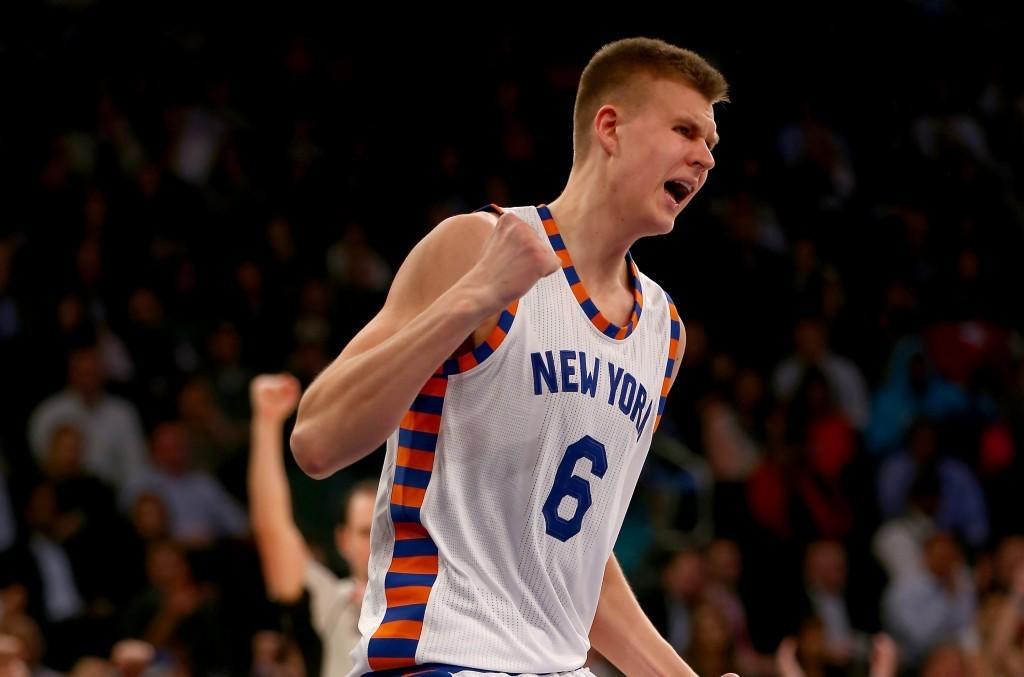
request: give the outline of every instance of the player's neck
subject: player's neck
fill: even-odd
[[[632,244],[628,229],[609,198],[608,191],[604,190],[597,181],[589,181],[573,175],[561,195],[548,205],[578,273],[592,284],[604,286],[622,285],[628,287],[628,275],[624,261],[626,253]]]

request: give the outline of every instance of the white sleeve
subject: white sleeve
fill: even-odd
[[[305,585],[309,592],[313,627],[321,638],[330,638],[334,626],[346,608],[351,605],[351,592],[353,584],[350,579],[340,579],[330,570],[312,557],[309,557],[305,575]]]

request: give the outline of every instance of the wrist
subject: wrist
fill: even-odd
[[[277,418],[261,413],[258,410],[253,412],[252,423],[253,430],[264,431],[268,431],[272,432],[280,430],[283,424],[283,420],[278,420]]]
[[[453,296],[450,307],[474,327],[482,323],[488,318],[501,311],[505,306],[500,298],[488,289],[487,285],[477,283],[471,279],[464,278],[461,284],[452,287],[451,292]]]

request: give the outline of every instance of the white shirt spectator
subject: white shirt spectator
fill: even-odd
[[[113,485],[119,487],[146,465],[146,445],[138,413],[131,403],[113,395],[101,394],[94,406],[89,406],[75,391],[68,389],[49,397],[36,407],[29,420],[29,441],[37,460],[42,462],[55,431],[63,424],[73,424],[83,435],[83,466],[91,473]]]
[[[136,499],[143,494],[150,493],[159,497],[167,507],[172,537],[187,542],[205,541],[221,537],[240,537],[248,532],[248,519],[246,513],[214,477],[203,471],[194,470],[175,475],[153,468],[145,468],[126,484],[121,494],[121,505],[124,512],[129,512]]]
[[[832,389],[838,406],[854,428],[862,430],[866,427],[870,412],[870,400],[865,380],[858,367],[851,360],[828,352],[817,365],[821,370]],[[794,356],[786,359],[776,370],[773,377],[774,393],[781,398],[787,400],[795,394],[803,379],[805,366],[799,358]]]
[[[952,591],[926,570],[905,573],[886,589],[882,602],[883,625],[898,643],[905,663],[916,666],[934,649],[943,644],[954,643],[966,649],[971,647],[976,641],[973,625],[976,602],[970,572],[965,566],[956,573],[956,586]]]
[[[310,595],[312,625],[323,643],[322,675],[346,675],[351,671],[353,663],[350,654],[361,638],[358,626],[362,597],[354,597],[355,580],[351,578],[340,579],[324,565],[310,557],[306,568],[305,585]]]

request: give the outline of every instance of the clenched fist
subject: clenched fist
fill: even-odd
[[[254,417],[281,423],[291,415],[298,405],[300,394],[300,386],[298,380],[289,374],[269,374],[255,377],[250,384],[250,399]]]
[[[538,280],[560,269],[561,261],[554,253],[548,243],[541,238],[533,227],[512,213],[506,213],[500,216],[493,230],[485,242],[478,262],[466,275],[466,281],[482,290],[488,308],[494,312],[498,312],[527,293]]]

